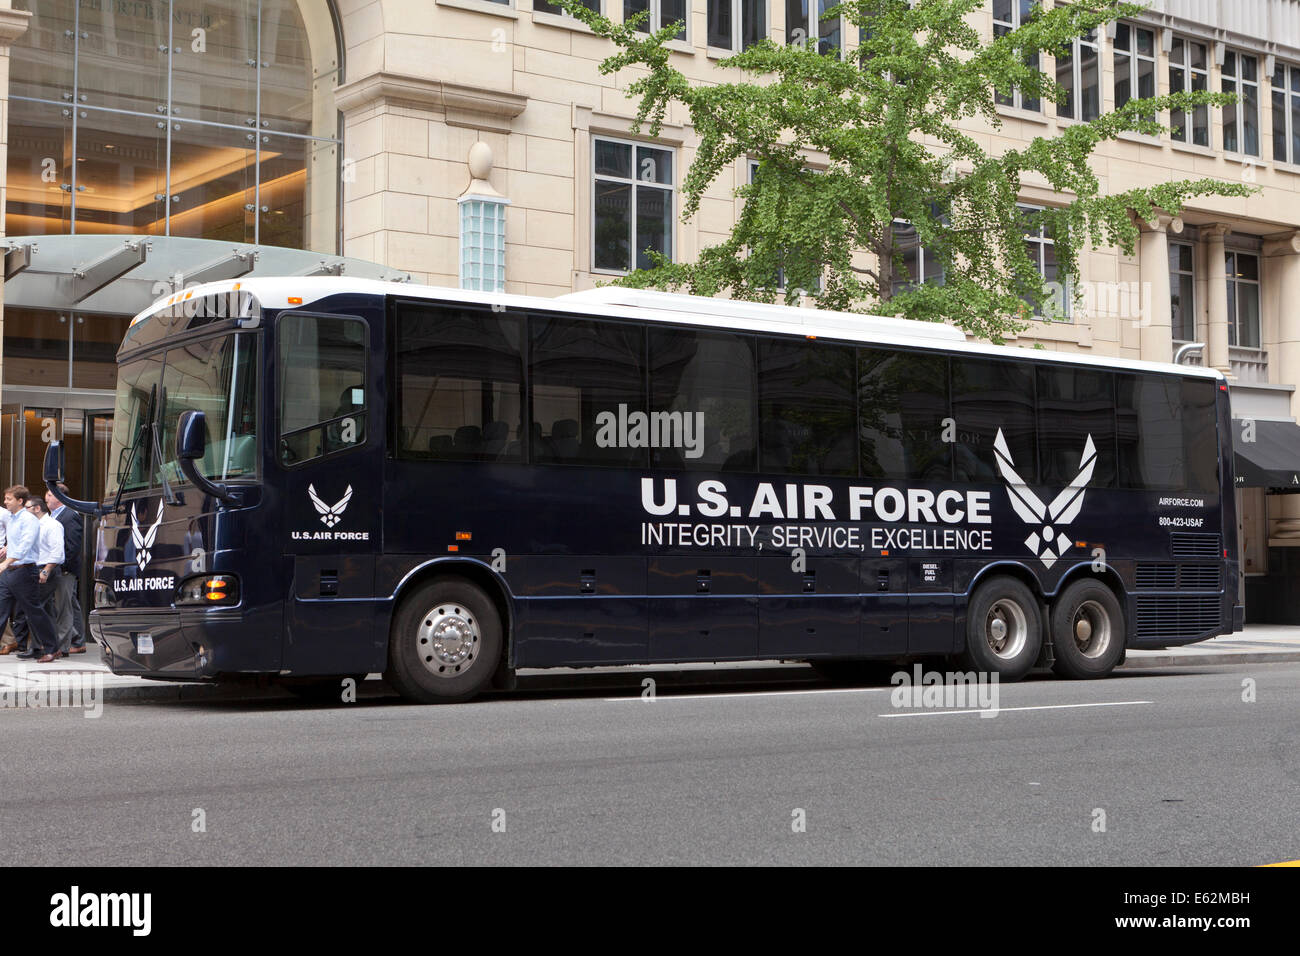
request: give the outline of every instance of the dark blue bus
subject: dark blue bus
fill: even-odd
[[[1241,628],[1227,384],[1217,371],[978,345],[950,326],[616,289],[543,299],[332,278],[287,278],[218,283],[164,298],[134,320],[121,347],[109,481],[105,501],[68,503],[99,516],[92,629],[114,672],[172,681],[259,679],[306,686],[379,671],[410,700],[461,701],[525,668],[776,659],[812,662],[830,673],[861,662],[957,657],[969,668],[1015,681],[1037,665],[1077,679],[1107,675],[1131,648],[1165,648]]]

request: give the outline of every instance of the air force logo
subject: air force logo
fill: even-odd
[[[1058,529],[1071,523],[1078,515],[1082,507],[1087,484],[1091,480],[1096,463],[1097,455],[1091,435],[1087,436],[1077,477],[1049,505],[1045,504],[1025,483],[1015,471],[1012,457],[1003,434],[999,428],[994,445],[998,470],[1006,483],[1010,500],[1014,510],[1026,523],[1037,527],[1025,541],[1026,546],[1049,568],[1071,547],[1071,539]]]
[[[131,515],[131,533],[132,541],[136,554],[136,562],[140,571],[143,571],[151,559],[151,550],[154,545],[162,521],[164,502],[160,500],[156,519],[147,532],[142,532],[137,516],[135,504],[132,504]]]
[[[341,520],[341,516],[348,504],[353,493],[352,485],[348,485],[344,495],[340,501],[332,506],[325,503],[317,494],[314,489],[314,485],[309,485],[308,492],[313,505],[321,516],[321,520],[328,528],[332,528]]]

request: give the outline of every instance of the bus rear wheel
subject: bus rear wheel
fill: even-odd
[[[1123,651],[1126,631],[1123,612],[1119,602],[1109,588],[1096,580],[1081,580],[1070,585],[1055,602],[1051,615],[1052,640],[1055,659],[1052,670],[1061,676],[1076,679],[1103,678],[1114,669]]]
[[[421,703],[451,703],[471,699],[490,683],[501,659],[502,631],[500,616],[493,601],[481,588],[464,578],[447,577],[422,584],[401,602],[394,619],[389,642],[389,667],[385,676],[402,697]]]
[[[1018,579],[1007,577],[995,577],[982,584],[975,593],[968,608],[966,647],[961,659],[965,666],[980,673],[997,673],[1001,681],[1018,681],[1028,673],[1037,659],[1042,644],[1043,624],[1038,601],[1032,591]]]

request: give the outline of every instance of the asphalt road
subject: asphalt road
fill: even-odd
[[[1001,687],[999,716],[895,710],[887,688],[739,686],[724,679],[642,701],[638,687],[516,693],[452,707],[420,707],[373,695],[353,704],[309,705],[293,700],[107,703],[98,720],[73,710],[0,710],[0,865],[233,864],[599,864],[712,863],[853,864],[1248,865],[1300,858],[1300,663],[1135,671],[1098,682],[1039,680]],[[1255,702],[1242,701],[1245,679],[1254,680]]]

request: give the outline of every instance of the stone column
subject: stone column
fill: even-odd
[[[1231,231],[1231,227],[1221,224],[1200,227],[1207,249],[1207,267],[1206,271],[1208,300],[1207,347],[1204,364],[1219,370],[1231,378],[1229,351],[1227,293],[1226,285],[1225,236]]]
[[[30,12],[11,9],[11,0],[0,0],[0,240],[5,236],[4,222],[7,175],[8,102],[10,48],[15,40],[26,32],[31,16]],[[4,274],[0,269],[0,343],[3,339],[3,294]],[[0,363],[0,382],[3,378],[3,367]]]
[[[1141,223],[1139,308],[1140,354],[1142,361],[1171,362],[1173,358],[1172,341],[1172,320],[1168,231],[1181,232],[1182,220],[1162,214],[1152,221]]]

